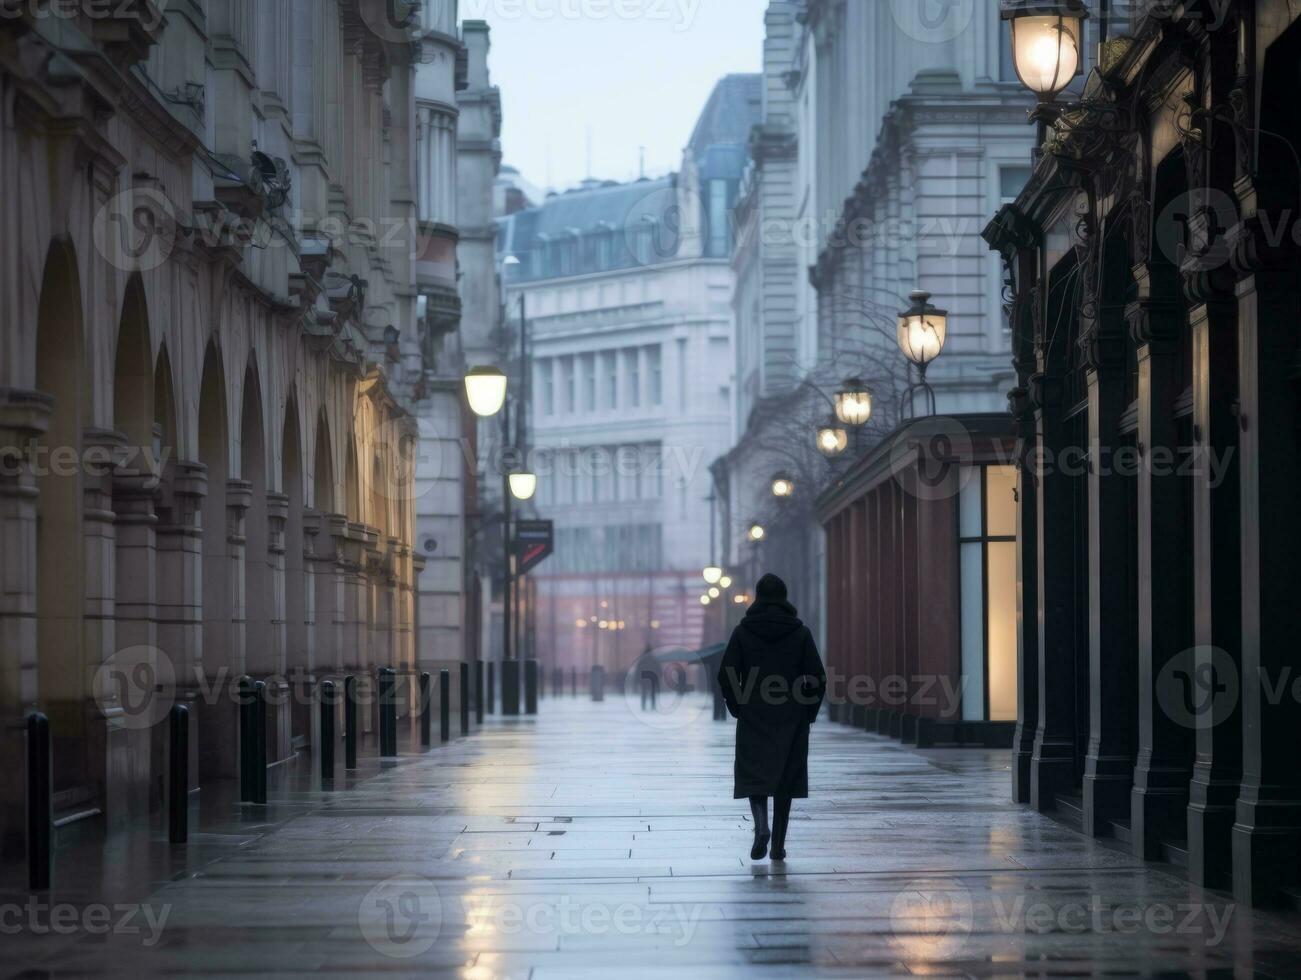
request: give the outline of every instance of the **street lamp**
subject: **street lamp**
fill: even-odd
[[[1038,97],[1041,104],[1050,103],[1067,86],[1080,70],[1082,59],[1083,22],[1089,16],[1084,0],[1003,0],[1000,18],[1011,22],[1012,55],[1016,72],[1023,84]]]
[[[702,594],[699,601],[702,606],[708,606],[712,600],[708,594]]]
[[[717,585],[724,575],[723,569],[717,565],[711,564],[703,569],[702,575],[706,583],[712,586]]]
[[[931,294],[923,290],[911,292],[909,298],[911,304],[908,309],[900,313],[898,319],[898,344],[903,354],[918,371],[920,382],[910,385],[905,398],[912,410],[916,391],[919,387],[927,394],[931,412],[935,412],[935,395],[926,381],[926,372],[929,364],[939,356],[945,344],[947,333],[947,311],[940,309],[929,302]]]
[[[817,447],[824,456],[831,458],[841,455],[846,449],[848,445],[848,434],[845,428],[840,425],[836,416],[831,416],[827,423],[818,429],[817,436]]]
[[[721,594],[720,589],[716,586],[709,588],[708,593],[707,593],[710,599],[717,599]]]
[[[495,416],[501,411],[506,399],[507,391],[507,376],[497,367],[480,366],[471,368],[465,376],[464,383],[468,401],[473,413],[484,418]]]
[[[723,589],[728,589],[732,586],[733,582],[732,578],[727,575],[723,575],[718,582],[718,586]]]
[[[749,539],[753,542],[757,542],[762,541],[766,534],[766,530],[761,524],[755,523],[749,528],[748,535]]]
[[[793,479],[785,474],[778,474],[772,479],[771,490],[773,496],[780,498],[788,498],[794,495],[795,485]]]
[[[538,479],[536,474],[526,471],[510,473],[508,479],[511,495],[519,501],[527,501],[532,499],[536,492]]]
[[[873,400],[871,392],[858,377],[846,380],[834,398],[835,416],[843,424],[860,428],[870,420],[873,410]]]

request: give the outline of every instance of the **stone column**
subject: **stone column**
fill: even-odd
[[[1191,767],[1192,735],[1190,722],[1167,709],[1160,686],[1169,683],[1174,660],[1186,652],[1187,601],[1178,585],[1185,573],[1183,552],[1179,545],[1187,533],[1182,481],[1178,471],[1179,438],[1174,405],[1180,393],[1179,332],[1184,328],[1182,308],[1165,289],[1154,289],[1139,271],[1139,300],[1131,306],[1130,315],[1138,350],[1138,447],[1141,458],[1137,487],[1138,513],[1138,750],[1130,799],[1134,855],[1148,860],[1162,857],[1162,841],[1184,839]]]
[[[272,706],[272,717],[268,717],[269,757],[273,763],[288,759],[292,754],[292,715],[293,693],[289,688],[286,649],[286,590],[285,545],[289,503],[289,497],[283,493],[267,492],[268,521],[267,558],[271,594],[267,609],[269,622],[264,637],[271,649],[261,652],[265,663],[271,664],[271,673],[266,679]]]
[[[1070,478],[1056,465],[1042,468],[1037,481],[1036,520],[1039,531],[1037,546],[1038,608],[1038,717],[1030,769],[1030,806],[1041,812],[1056,808],[1056,796],[1075,785],[1075,649],[1074,610],[1078,597],[1073,556],[1074,499]],[[1037,375],[1032,380],[1032,395],[1036,408],[1036,446],[1043,459],[1057,460],[1070,441],[1070,426],[1063,417],[1063,384],[1060,376]]]
[[[0,700],[0,868],[21,866],[26,850],[25,718],[36,706],[38,695],[36,609],[36,525],[38,492],[31,451],[47,429],[52,407],[51,397],[32,390],[0,389],[0,543]]]
[[[306,734],[309,744],[316,745],[319,719],[315,709],[319,684],[328,675],[329,651],[327,647],[329,629],[322,624],[322,619],[331,615],[328,607],[318,603],[318,590],[323,591],[325,584],[332,581],[330,570],[321,553],[326,547],[330,549],[329,559],[332,564],[333,554],[328,535],[323,535],[324,516],[318,511],[306,508],[303,515],[303,574],[305,634],[305,658],[303,662],[290,664],[288,675],[294,698],[294,714],[299,720],[297,730]]]
[[[110,792],[120,794],[121,812],[109,814],[111,824],[130,817],[147,817],[151,803],[151,789],[158,784],[163,759],[155,757],[153,746],[158,732],[139,727],[145,717],[156,722],[174,694],[176,663],[157,644],[156,576],[157,552],[154,478],[144,474],[127,475],[119,472],[112,477],[112,505],[115,517],[115,655],[122,669],[127,669],[126,652],[150,651],[155,689],[131,691],[138,703],[125,705],[127,723],[120,738],[128,745],[123,767],[110,774]],[[140,662],[140,656],[129,656],[132,662]],[[122,788],[114,790],[112,784],[118,782]]]
[[[1020,476],[1017,509],[1018,554],[1017,571],[1020,598],[1017,617],[1018,663],[1017,671],[1018,715],[1012,746],[1012,798],[1016,803],[1030,803],[1031,768],[1038,717],[1038,668],[1039,662],[1037,610],[1038,606],[1038,526],[1037,522],[1038,478],[1031,456],[1036,441],[1034,412],[1026,389],[1018,388],[1009,398],[1017,429],[1017,456]]]
[[[174,672],[176,702],[187,705],[191,713],[189,774],[191,791],[199,787],[200,746],[203,730],[199,722],[206,707],[201,697],[201,682],[203,678],[203,547],[202,504],[208,490],[206,465],[178,460],[171,466],[168,478],[156,492],[157,523],[155,527],[157,580],[155,598],[157,647],[170,661]],[[161,745],[156,741],[155,757],[161,767]]]
[[[1239,901],[1257,903],[1275,900],[1279,886],[1295,882],[1301,853],[1301,768],[1297,762],[1297,741],[1301,726],[1301,704],[1292,687],[1296,672],[1297,548],[1301,533],[1296,487],[1301,486],[1296,390],[1297,257],[1296,250],[1265,247],[1266,236],[1257,218],[1250,218],[1250,239],[1241,243],[1234,264],[1247,272],[1238,282],[1239,431],[1241,486],[1241,529],[1243,773],[1232,839],[1234,895]]]
[[[204,574],[225,574],[227,578],[227,598],[230,620],[225,631],[226,649],[220,652],[204,648],[202,688],[203,708],[200,717],[200,766],[202,779],[236,779],[239,768],[239,740],[237,702],[232,695],[240,678],[248,669],[246,648],[245,539],[245,519],[252,500],[252,486],[247,480],[228,480],[224,488],[214,488],[225,495],[226,524],[220,528],[205,528],[205,534],[224,535],[226,547],[224,557],[205,565]],[[204,619],[220,615],[220,611],[204,609]]]
[[[116,544],[112,473],[126,446],[124,434],[104,429],[86,429],[82,437],[81,478],[82,482],[84,582],[82,627],[84,640],[83,676],[74,688],[81,691],[86,747],[87,777],[101,804],[109,827],[116,826],[134,806],[147,806],[149,752],[147,746],[138,760],[138,739],[115,684],[101,684],[105,668],[112,669],[119,650],[116,638]]]

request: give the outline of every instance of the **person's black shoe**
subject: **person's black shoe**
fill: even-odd
[[[774,861],[784,861],[786,857],[786,852],[783,844],[774,842],[770,855],[771,859]]]
[[[754,844],[750,853],[752,860],[759,860],[763,859],[767,852],[768,845],[771,835],[767,832],[760,832],[756,831]]]

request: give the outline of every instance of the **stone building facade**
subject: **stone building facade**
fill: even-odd
[[[1198,885],[1232,889],[1241,902],[1285,901],[1301,880],[1301,776],[1295,752],[1301,705],[1281,681],[1297,671],[1295,573],[1301,530],[1296,503],[1301,470],[1301,404],[1298,400],[1298,171],[1294,149],[1301,141],[1295,71],[1301,60],[1301,23],[1295,3],[1259,2],[1164,4],[1138,2],[1093,8],[1087,31],[1093,70],[1059,122],[1046,131],[1030,184],[995,218],[985,235],[1006,259],[1018,384],[1012,399],[1020,431],[1020,551],[1019,724],[1012,757],[1014,798],[1132,848],[1136,857],[1182,865]]]
[[[235,774],[239,749],[231,687],[242,674],[267,681],[273,694],[267,762],[286,760],[312,739],[319,681],[414,663],[415,585],[412,394],[421,380],[421,330],[417,320],[414,35],[407,13],[379,0],[267,3],[239,0],[140,2],[82,7],[6,4],[0,28],[0,170],[7,189],[0,204],[0,302],[4,308],[0,345],[0,519],[4,587],[0,594],[0,842],[6,859],[22,853],[24,837],[24,719],[44,711],[52,729],[56,817],[118,825],[157,804],[163,781],[160,714],[174,701],[191,708],[191,789],[199,791]]]
[[[736,254],[737,426],[734,449],[715,468],[728,509],[729,560],[739,567],[770,567],[792,578],[813,622],[819,620],[825,552],[814,499],[911,413],[904,398],[914,377],[896,344],[896,318],[916,288],[932,292],[934,304],[950,311],[948,344],[928,373],[940,415],[1005,411],[1010,337],[1001,305],[1001,273],[979,237],[988,216],[1028,178],[1032,136],[1023,125],[1030,103],[1012,69],[995,4],[859,3],[852,0],[773,0],[766,14],[764,119],[751,138],[751,163],[736,222],[741,230]],[[829,418],[833,393],[849,378],[861,379],[874,394],[874,418],[855,434],[844,456],[829,463],[815,450],[815,430]],[[796,477],[796,496],[776,502],[768,490],[776,471]],[[758,548],[743,533],[756,520],[770,531]]]
[[[506,279],[509,311],[524,298],[531,367],[528,402],[529,444],[540,479],[536,507],[556,523],[557,553],[534,573],[536,654],[543,667],[624,669],[649,646],[698,646],[706,640],[700,571],[716,554],[711,543],[709,462],[727,446],[732,422],[731,211],[738,193],[748,132],[758,117],[758,76],[736,75],[721,79],[700,116],[678,174],[623,184],[594,181],[504,219],[500,248],[522,263]]]

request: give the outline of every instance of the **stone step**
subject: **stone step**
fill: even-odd
[[[1055,796],[1056,810],[1056,816],[1064,822],[1078,830],[1083,830],[1083,802],[1081,794],[1062,793]]]
[[[1162,850],[1165,861],[1173,865],[1186,869],[1188,865],[1188,855],[1187,842],[1183,840],[1173,841],[1167,840],[1162,842]]]
[[[1132,844],[1133,839],[1131,821],[1127,819],[1118,818],[1110,821],[1111,832],[1114,839],[1125,844]]]

